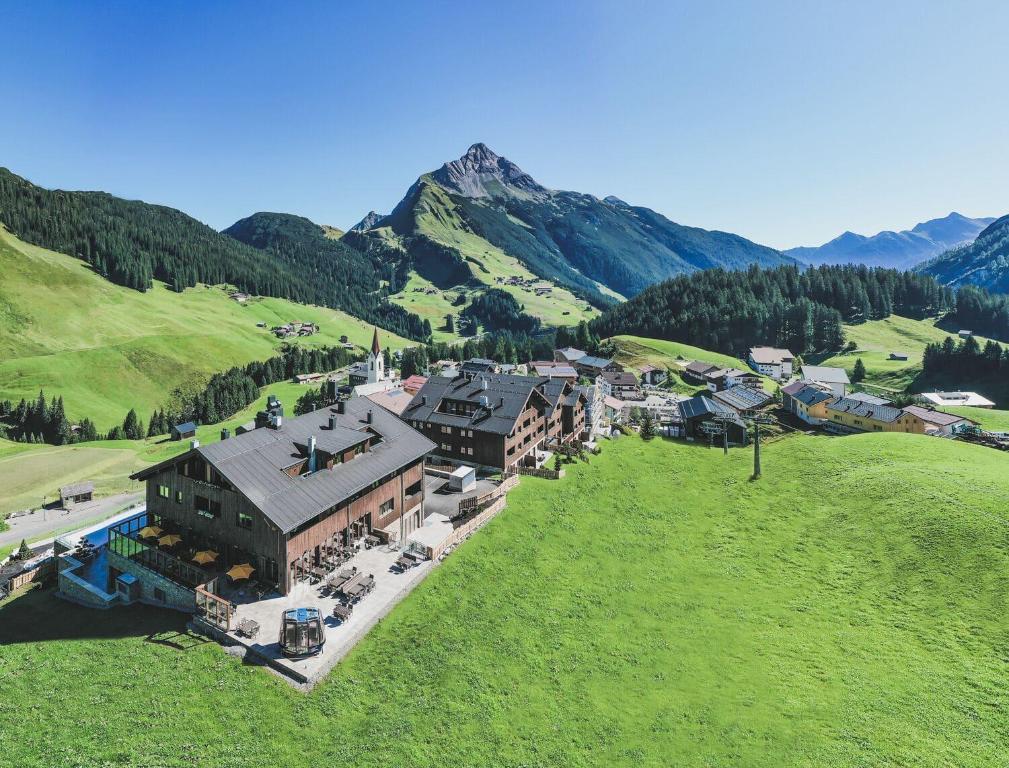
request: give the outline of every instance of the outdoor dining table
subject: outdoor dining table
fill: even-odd
[[[352,614],[352,607],[341,604],[337,604],[333,610],[334,617],[338,618],[342,621],[348,620]]]
[[[414,560],[405,556],[401,555],[395,562],[395,564],[404,570],[408,569],[416,564]]]
[[[364,574],[359,573],[354,575],[342,585],[341,589],[344,593],[349,595],[351,591],[364,581]]]

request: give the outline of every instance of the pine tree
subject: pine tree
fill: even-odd
[[[863,362],[861,358],[857,358],[855,363],[851,379],[854,384],[862,381],[866,378],[866,370]]]

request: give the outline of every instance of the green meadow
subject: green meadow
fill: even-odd
[[[151,609],[121,609],[99,614],[65,604],[35,589],[0,608],[0,676],[4,681],[3,759],[12,767],[258,765],[436,766],[1003,766],[1009,727],[1005,695],[1009,543],[1003,500],[1009,492],[1008,456],[1000,452],[924,436],[874,434],[843,438],[790,436],[765,445],[763,479],[750,481],[750,451],[719,452],[688,444],[620,438],[559,482],[524,477],[501,515],[459,549],[368,635],[323,683],[307,694],[185,632],[184,617]]]
[[[233,301],[222,287],[198,286],[178,294],[159,284],[145,294],[115,285],[92,272],[84,262],[20,242],[0,227],[0,373],[0,399],[34,398],[42,387],[48,395],[62,394],[70,418],[90,417],[103,431],[120,422],[132,406],[145,420],[153,409],[164,404],[170,392],[182,382],[277,354],[280,343],[267,328],[290,321],[317,322],[321,332],[300,341],[311,346],[335,345],[342,335],[363,348],[371,342],[372,327],[344,313],[273,298],[253,298],[245,305]],[[395,349],[410,343],[388,332],[382,334],[383,344]]]

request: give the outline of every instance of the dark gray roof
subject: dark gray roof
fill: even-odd
[[[510,434],[533,392],[546,400],[546,405],[552,409],[547,392],[555,392],[558,397],[566,381],[562,379],[495,374],[484,374],[469,378],[464,376],[452,377],[441,376],[431,377],[400,416],[407,421],[414,420],[505,435]],[[467,403],[478,406],[472,415],[439,412],[439,404],[446,400]],[[486,398],[487,406],[481,405],[481,396]]]
[[[60,488],[60,493],[61,497],[74,496],[86,493],[93,492],[94,488],[94,483],[91,481],[85,481],[67,485]]]
[[[846,395],[847,399],[856,400],[878,406],[892,404],[889,400],[863,392],[853,392]]]
[[[718,366],[701,361],[693,361],[686,366],[686,371],[696,375],[702,375],[708,372],[718,369]]]
[[[835,399],[826,405],[832,410],[889,423],[897,420],[903,414],[900,409],[890,406],[876,405],[845,397]]]
[[[734,410],[723,404],[702,395],[679,402],[678,406],[680,411],[681,417],[685,420],[703,416],[730,416],[738,420],[738,416]]]
[[[345,401],[345,414],[338,414],[335,408],[324,408],[283,422],[280,428],[262,427],[220,442],[194,449],[268,518],[286,533],[376,482],[421,458],[436,446],[432,442],[391,413],[363,397]],[[375,438],[371,449],[344,463],[306,475],[290,477],[282,471],[302,460],[310,437],[316,438],[318,448],[329,453],[338,453],[362,442],[370,435]],[[135,477],[142,479],[185,457],[188,453],[140,472]],[[330,415],[337,418],[336,429],[329,429]],[[371,423],[366,422],[369,410],[373,414]]]
[[[816,405],[834,398],[833,394],[811,385],[804,385],[794,392],[789,392],[790,396],[809,407]]]
[[[495,361],[489,359],[473,358],[462,362],[461,369],[468,372],[473,372],[492,371],[497,365]]]
[[[610,365],[613,361],[609,359],[593,356],[586,356],[576,360],[576,365],[582,366],[590,368],[602,369]]]
[[[194,422],[184,422],[186,423],[179,424],[174,427],[175,430],[180,433],[188,432],[196,430],[197,426]]]
[[[773,400],[772,396],[763,391],[741,385],[737,385],[726,390],[714,393],[713,398],[736,410],[748,410],[758,408]]]
[[[639,383],[637,378],[634,374],[627,372],[616,372],[606,371],[601,374],[602,378],[612,386],[627,387],[636,387]]]

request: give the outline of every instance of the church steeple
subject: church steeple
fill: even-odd
[[[376,383],[385,379],[384,362],[384,357],[381,350],[377,328],[375,326],[371,348],[368,357],[368,383]]]
[[[381,349],[379,339],[378,331],[377,327],[374,328],[373,339],[371,349],[372,354],[377,355],[381,354]]]

